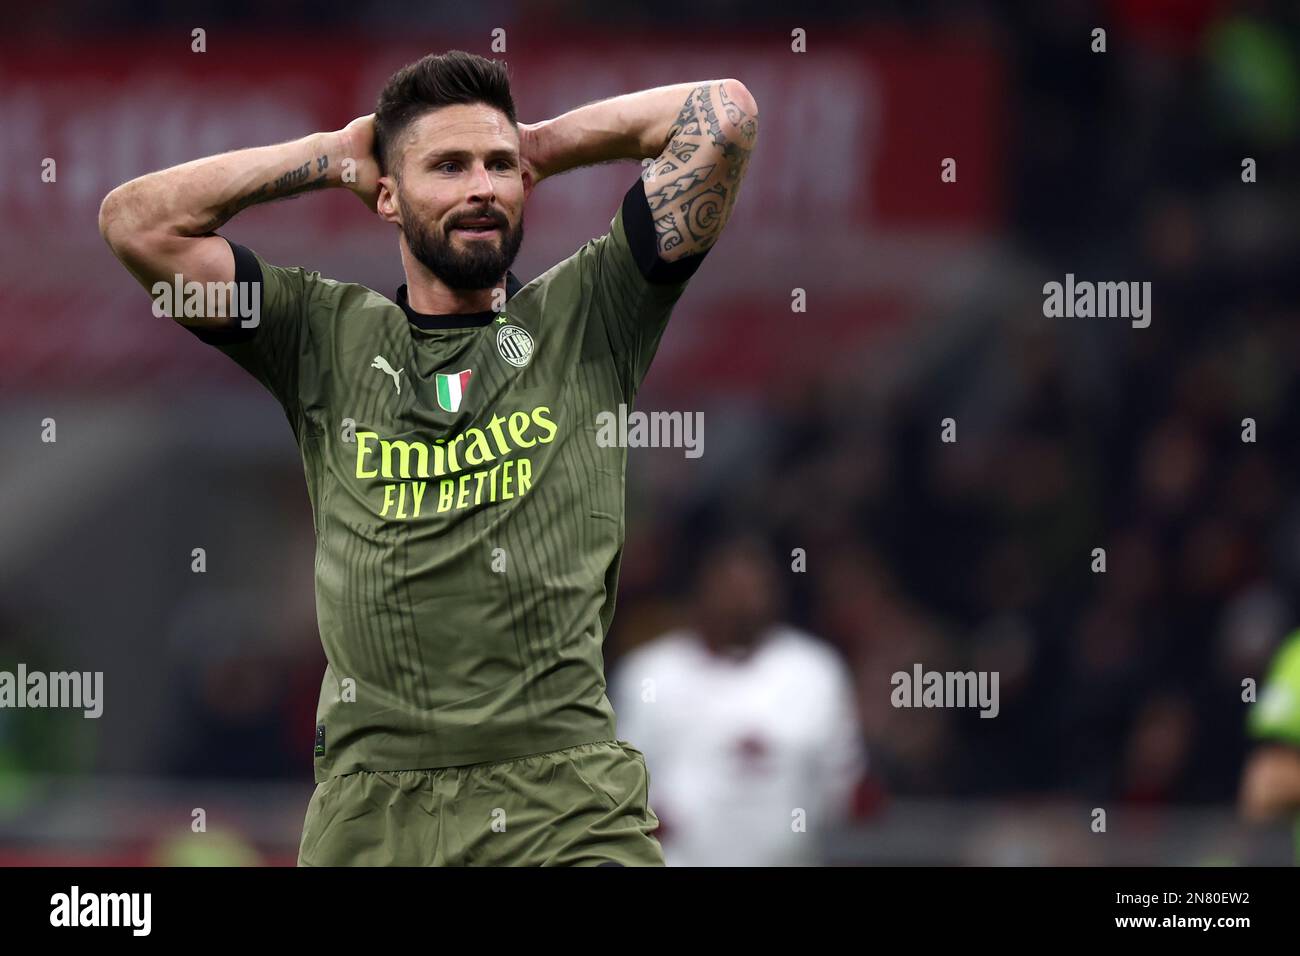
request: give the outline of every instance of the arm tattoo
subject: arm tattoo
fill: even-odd
[[[198,235],[210,235],[241,211],[259,203],[292,197],[302,193],[323,188],[328,185],[328,175],[325,171],[330,163],[327,155],[321,155],[314,161],[309,161],[284,173],[272,181],[264,183],[245,195],[229,201],[220,207],[211,219],[199,228]],[[319,175],[309,179],[313,165]]]
[[[757,119],[749,115],[727,97],[725,87],[720,85],[718,92],[725,114],[730,122],[739,132],[739,140],[728,138],[724,147],[724,154],[730,161],[728,169],[729,182],[738,182],[747,166],[757,135]]]
[[[676,138],[670,140],[667,151],[681,163],[687,163],[698,147],[698,143]]]
[[[647,201],[655,223],[660,255],[673,251],[675,258],[706,250],[715,242],[732,211],[757,135],[757,118],[727,96],[724,84],[701,84],[688,95],[671,128],[668,143],[653,164],[646,186]]]
[[[723,185],[714,183],[707,191],[696,194],[680,205],[686,214],[687,229],[692,236],[715,236],[721,227],[723,214],[729,210],[731,204],[728,190]]]
[[[656,230],[658,247],[661,253],[676,247],[684,241],[674,213],[669,211],[664,214],[654,217],[653,222]]]
[[[683,174],[671,180],[656,190],[653,195],[647,197],[651,212],[655,211],[665,204],[674,202],[705,182],[716,167],[714,163],[706,166],[698,166],[687,168]],[[656,176],[677,169],[669,161],[656,168]]]

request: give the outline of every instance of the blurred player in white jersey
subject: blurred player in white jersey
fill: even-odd
[[[668,865],[705,866],[817,865],[826,833],[849,819],[854,792],[867,767],[851,676],[837,652],[827,644],[779,622],[781,583],[769,551],[755,539],[731,538],[710,550],[696,579],[695,619],[690,626],[671,631],[629,652],[612,677],[610,688],[620,736],[644,751],[650,774],[650,797],[661,823],[659,835]]]

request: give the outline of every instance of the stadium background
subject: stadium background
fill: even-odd
[[[705,455],[639,448],[629,452],[627,544],[608,662],[682,620],[700,545],[729,525],[760,530],[779,555],[806,548],[808,573],[787,576],[787,619],[835,645],[853,672],[871,764],[852,825],[826,842],[827,863],[1287,863],[1287,828],[1241,826],[1232,810],[1244,753],[1242,677],[1257,677],[1295,619],[1300,552],[1295,435],[1300,424],[1300,316],[1296,316],[1297,20],[1288,5],[1185,0],[1005,5],[979,2],[691,3],[680,14],[622,3],[558,0],[534,4],[196,4],[61,2],[8,11],[0,57],[0,575],[0,666],[104,671],[105,715],[97,721],[50,711],[0,711],[0,863],[292,862],[309,791],[314,705],[324,662],[314,625],[312,523],[299,460],[281,410],[248,375],[151,311],[95,231],[98,202],[119,181],[194,157],[338,127],[366,111],[390,71],[428,51],[461,48],[491,56],[490,30],[505,27],[520,120],[534,122],[594,99],[664,83],[735,75],[759,101],[763,133],[732,224],[676,310],[638,407],[705,412]],[[222,231],[267,257],[391,292],[401,280],[392,233],[340,191],[254,208]],[[577,170],[538,188],[516,272],[525,282],[606,229],[635,164]],[[889,674],[913,664],[1001,672],[1001,716],[889,708]],[[1153,323],[1140,331],[1121,319],[1044,319],[1041,286],[1065,276],[1153,282]],[[1113,808],[1110,840],[1080,824],[1094,806]],[[209,839],[188,838],[192,807],[206,808]],[[943,417],[959,422],[955,446],[938,442]],[[1107,548],[1109,572],[1090,573],[1092,548]],[[790,53],[790,30],[808,30],[808,53]],[[1259,442],[1241,443],[1242,417],[1258,420]],[[942,158],[958,159],[957,183],[939,181]],[[1095,26],[1107,28],[1108,53],[1089,52]],[[208,572],[190,573],[192,548],[207,549]],[[207,29],[207,53],[189,52],[194,26]],[[1241,182],[1244,156],[1258,160],[1259,182]],[[58,422],[57,444],[38,440],[45,417]],[[40,182],[43,158],[57,159],[57,183]],[[792,289],[807,290],[807,313],[790,312]]]

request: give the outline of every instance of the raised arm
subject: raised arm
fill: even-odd
[[[521,125],[521,148],[538,181],[575,167],[621,159],[654,159],[643,176],[643,186],[655,225],[660,255],[666,262],[706,250],[715,242],[729,218],[757,138],[758,114],[754,99],[744,85],[733,78],[660,87],[588,104],[540,124]]]
[[[234,283],[234,257],[227,242],[213,233],[237,213],[249,206],[325,187],[346,186],[363,199],[374,212],[379,172],[373,157],[373,117],[361,117],[340,131],[314,134],[282,144],[245,149],[197,160],[142,176],[115,188],[104,198],[99,215],[99,230],[116,256],[147,290],[158,282],[171,283],[178,273],[183,281]],[[227,317],[176,317],[177,321],[204,328],[222,327],[234,321]]]

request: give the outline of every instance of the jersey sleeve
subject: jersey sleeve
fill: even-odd
[[[256,322],[246,327],[238,320],[229,328],[211,329],[183,326],[204,342],[218,348],[251,374],[281,403],[296,434],[301,423],[302,409],[299,399],[298,378],[302,352],[308,337],[308,309],[319,275],[297,267],[287,268],[269,264],[250,249],[226,239],[234,255],[236,281],[241,289],[252,291]]]
[[[607,233],[594,242],[592,274],[588,280],[595,319],[603,323],[615,359],[620,363],[631,391],[636,392],[644,378],[664,333],[670,313],[709,250],[669,262],[660,258],[654,224],[642,181],[639,176],[625,195]]]
[[[1269,740],[1300,746],[1300,631],[1292,633],[1275,657],[1257,701],[1249,711],[1248,730],[1251,736],[1258,740]]]

